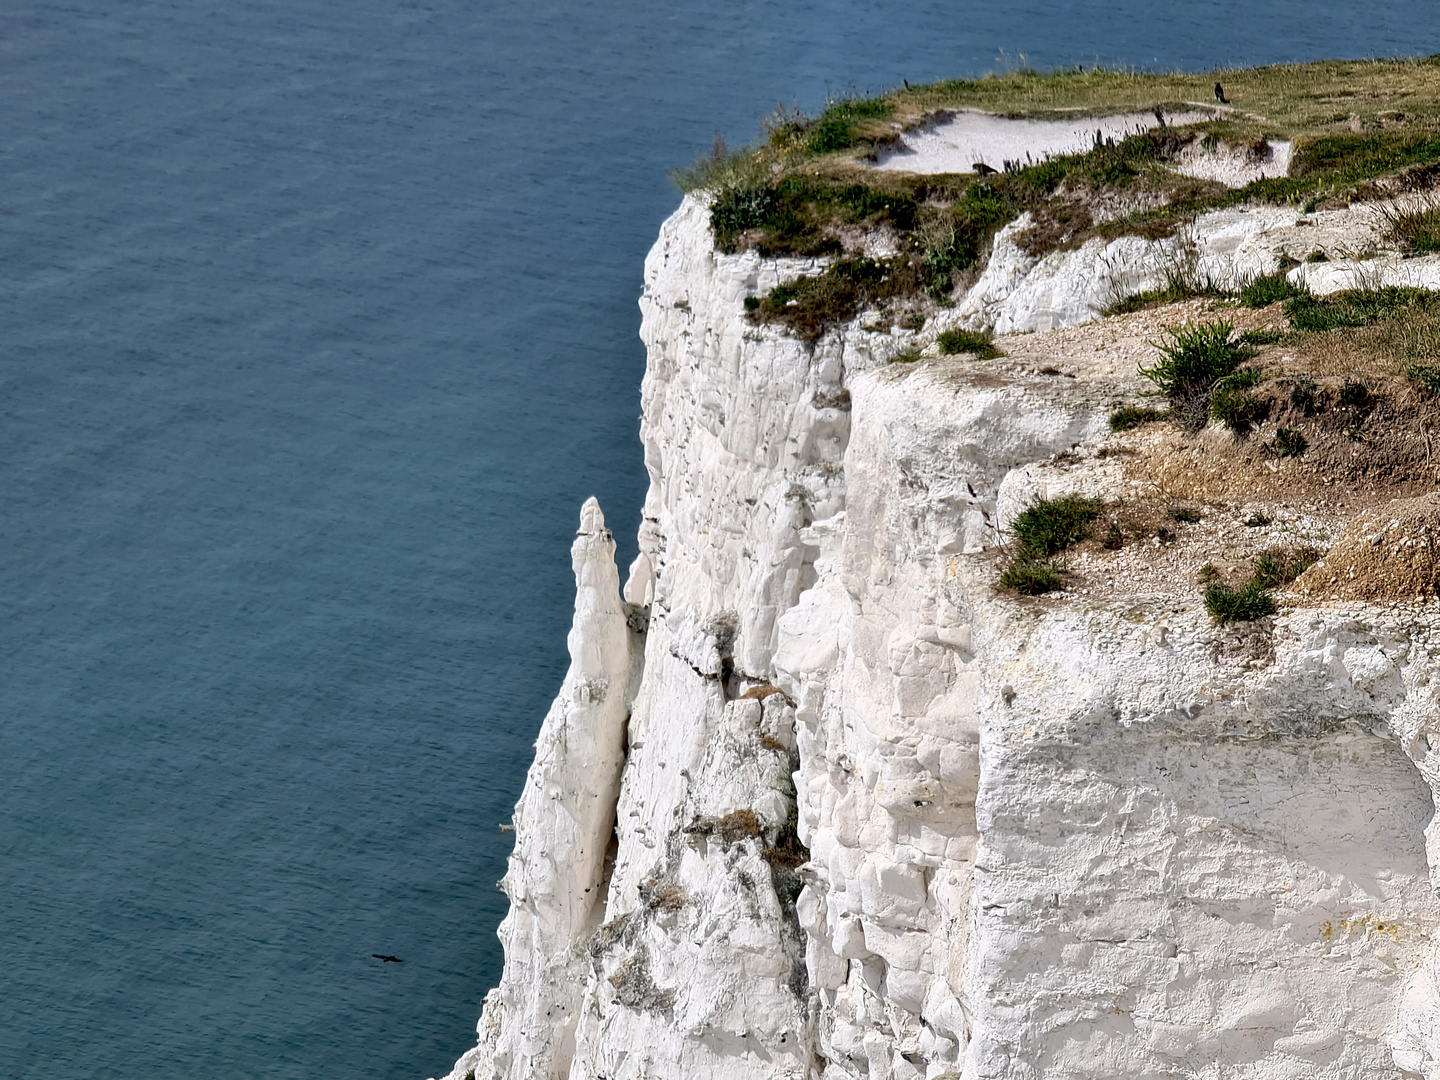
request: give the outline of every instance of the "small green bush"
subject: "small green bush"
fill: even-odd
[[[1250,348],[1234,336],[1234,324],[1224,320],[1177,328],[1167,328],[1164,333],[1168,339],[1152,343],[1161,353],[1161,358],[1150,368],[1140,367],[1140,373],[1149,379],[1175,403],[1199,394],[1208,394],[1218,381],[1236,370],[1251,354]]]
[[[999,587],[1015,591],[1023,595],[1032,596],[1060,590],[1063,586],[1057,571],[1046,561],[1018,560],[1008,565],[1002,573],[999,580]]]
[[[917,362],[922,358],[919,349],[909,348],[900,351],[896,353],[889,358],[889,363],[913,363]]]
[[[1238,434],[1243,434],[1268,415],[1268,404],[1249,392],[1250,388],[1258,384],[1261,377],[1257,368],[1240,368],[1216,382],[1210,400],[1210,415],[1225,424]]]
[[[841,259],[822,272],[777,285],[750,314],[751,319],[784,324],[801,339],[815,341],[832,326],[855,317],[864,306],[905,292],[913,283],[907,278],[905,265],[899,260],[878,261],[866,258]]]
[[[1301,295],[1303,291],[1292,283],[1280,272],[1256,278],[1243,287],[1239,295],[1240,302],[1245,306],[1251,308],[1260,308]]]
[[[1134,406],[1124,406],[1112,412],[1109,417],[1110,431],[1118,432],[1130,430],[1142,424],[1162,420],[1167,416],[1163,411],[1154,409]]]
[[[949,355],[964,353],[972,353],[982,360],[990,360],[1004,355],[995,347],[991,335],[985,333],[956,328],[943,331],[936,339],[942,354]]]
[[[761,298],[754,296],[745,296],[743,303],[744,308],[747,312],[757,310],[761,305]]]
[[[1270,589],[1291,583],[1319,559],[1320,553],[1317,549],[1307,546],[1290,550],[1271,550],[1260,555],[1255,562],[1251,584],[1263,589]]]
[[[830,102],[822,113],[808,127],[806,146],[811,152],[820,153],[849,149],[860,142],[854,130],[856,120],[871,118],[884,118],[890,114],[893,106],[882,98],[867,98],[856,96],[848,96]]]
[[[1308,446],[1308,442],[1300,432],[1294,428],[1282,427],[1277,430],[1272,444],[1275,453],[1280,456],[1287,457],[1297,457],[1303,454]]]
[[[1239,589],[1234,589],[1222,583],[1213,583],[1207,586],[1204,592],[1204,604],[1207,611],[1215,622],[1221,624],[1237,621],[1252,621],[1271,615],[1276,611],[1276,602],[1264,589],[1252,582]]]
[[[1315,548],[1307,546],[1288,550],[1271,549],[1256,559],[1251,579],[1239,590],[1215,581],[1204,590],[1204,603],[1207,611],[1217,623],[1254,620],[1273,614],[1278,607],[1269,590],[1291,583],[1319,559],[1320,552]]]
[[[1209,414],[1238,434],[1242,434],[1268,415],[1268,404],[1253,394],[1241,388],[1221,387],[1212,395]]]
[[[1087,528],[1099,514],[1103,506],[1101,499],[1069,495],[1053,500],[1041,498],[1019,514],[1011,526],[1011,531],[1019,543],[1019,556],[1021,560],[1037,561],[1054,555],[1084,538]]]

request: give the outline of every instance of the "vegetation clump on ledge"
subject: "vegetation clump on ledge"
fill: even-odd
[[[759,142],[735,152],[720,141],[690,167],[672,174],[684,191],[706,190],[716,245],[721,250],[836,259],[807,280],[829,278],[783,297],[755,298],[748,315],[811,338],[871,305],[890,311],[899,326],[927,307],[950,303],[984,266],[995,232],[1027,211],[1033,224],[1016,240],[1034,254],[1081,243],[1090,236],[1171,236],[1200,212],[1249,203],[1289,203],[1307,210],[1406,191],[1426,191],[1440,183],[1440,57],[1410,60],[1334,61],[1188,74],[1092,69],[1046,72],[1026,69],[832,100],[817,117],[780,109],[766,121]],[[1073,118],[1158,109],[1171,115],[1206,107],[1214,119],[1144,132],[1079,153],[1020,163],[993,174],[918,175],[872,169],[871,164],[908,129],[966,108],[1021,118]],[[1290,174],[1232,189],[1180,175],[1166,166],[1192,143],[1257,148],[1273,138],[1293,140]],[[1440,250],[1440,208],[1397,214],[1389,224],[1396,245],[1413,253]],[[865,237],[885,233],[892,255],[859,273],[853,263],[865,257]],[[1243,302],[1256,305],[1286,298],[1283,279],[1254,283]],[[1216,80],[1223,81],[1234,107],[1209,108]],[[1096,209],[1117,204],[1135,208],[1110,220]]]
[[[1003,570],[998,582],[999,587],[1026,595],[1037,595],[1061,589],[1060,568],[1053,562],[1055,557],[1084,538],[1103,507],[1101,499],[1069,495],[1056,499],[1037,499],[1017,516],[1009,528],[1016,542],[1011,560]]]
[[[1236,588],[1221,582],[1213,582],[1205,588],[1203,599],[1206,610],[1216,624],[1263,619],[1275,613],[1278,607],[1271,590],[1290,584],[1319,559],[1318,549],[1307,546],[1293,549],[1272,549],[1263,553],[1255,560],[1251,577]]]

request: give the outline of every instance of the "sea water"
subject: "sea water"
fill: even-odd
[[[567,555],[582,499],[598,494],[628,561],[645,481],[636,433],[643,351],[636,336],[643,253],[679,195],[664,176],[722,134],[743,143],[769,108],[1017,64],[1119,63],[1154,69],[1437,50],[1440,13],[1428,0],[1395,0],[1381,7],[1333,2],[772,3],[213,0],[0,3],[0,951],[0,1078],[419,1078],[440,1073],[471,1043],[482,996],[499,976],[505,834],[539,722],[563,672],[573,586]]]

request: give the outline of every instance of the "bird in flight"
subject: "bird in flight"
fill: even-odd
[[[383,962],[392,962],[399,963],[403,962],[400,958],[393,956],[377,954],[371,954],[373,958],[379,959]]]
[[[1217,101],[1222,104],[1229,104],[1229,103],[1224,94],[1223,88],[1221,83],[1217,82],[1214,88],[1214,95]]]

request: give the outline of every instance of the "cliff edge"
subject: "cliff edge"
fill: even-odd
[[[1440,849],[1432,818],[1440,767],[1440,632],[1435,388],[1405,342],[1424,338],[1440,263],[1387,247],[1385,207],[1405,209],[1414,193],[1390,189],[1381,203],[1225,206],[1194,215],[1180,235],[1093,235],[1038,255],[1021,242],[1034,217],[1002,227],[962,295],[915,320],[878,302],[812,334],[778,316],[794,283],[830,272],[838,255],[718,250],[711,197],[691,194],[666,223],[646,262],[642,333],[647,349],[641,434],[650,482],[635,561],[622,588],[600,508],[587,502],[573,552],[578,588],[569,673],[543,728],[515,821],[502,984],[487,997],[478,1046],[459,1060],[449,1080],[844,1077],[890,1080],[1156,1077],[1338,1078],[1440,1075]],[[1157,398],[1156,359],[1189,328],[1221,326],[1237,362],[1199,398]],[[1060,506],[1081,514],[1072,535],[1039,552],[1032,526]],[[1165,296],[1180,265],[1215,288]],[[1263,278],[1276,297],[1226,298]],[[884,247],[884,222],[855,243]],[[958,331],[989,338],[951,351]]]

